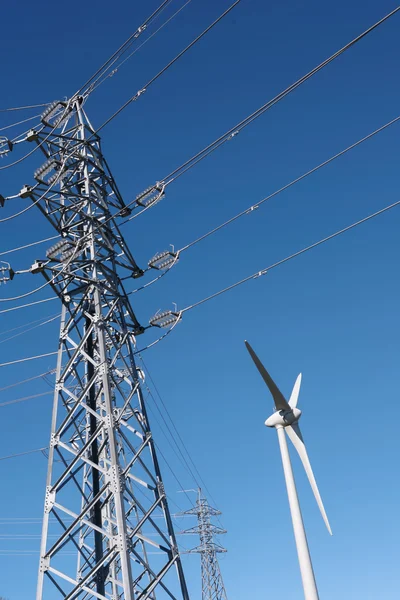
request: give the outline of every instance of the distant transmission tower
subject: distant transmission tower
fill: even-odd
[[[60,241],[47,251],[47,259],[35,262],[30,272],[42,273],[62,302],[60,331],[37,592],[37,600],[104,600],[189,599],[156,451],[141,388],[142,373],[135,365],[136,336],[144,331],[133,311],[123,284],[142,275],[121,234],[115,217],[129,214],[101,151],[100,141],[85,115],[82,97],[75,97],[71,101],[54,103],[42,115],[42,128],[28,132],[27,141],[38,144],[47,161],[35,172],[36,185],[22,187],[19,197],[31,199],[60,235]]]
[[[215,536],[225,534],[227,531],[215,525],[211,521],[212,517],[220,515],[220,511],[210,506],[207,500],[203,495],[199,488],[196,506],[181,514],[197,516],[198,525],[180,533],[185,534],[197,534],[200,538],[200,545],[193,549],[188,551],[188,553],[197,553],[201,555],[202,594],[202,600],[227,600],[227,596],[220,569],[217,557],[217,553],[225,553],[227,550],[215,541]]]

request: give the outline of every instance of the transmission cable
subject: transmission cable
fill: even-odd
[[[0,298],[0,302],[14,301],[17,300],[22,299],[40,291],[49,285],[50,285],[61,275],[65,272],[72,262],[76,256],[79,251],[79,247],[77,244],[72,255],[62,268],[62,269],[55,274],[52,278],[47,281],[42,285],[30,291],[15,297],[9,298]]]
[[[19,381],[12,384],[8,384],[8,385],[1,388],[0,387],[0,392],[2,392],[9,389],[32,381],[41,378],[43,378],[48,375],[53,374],[55,373],[55,369],[52,369],[37,375]]]
[[[0,337],[18,330],[35,324],[52,317],[60,313],[54,313],[52,314],[43,316],[33,321],[16,326],[6,330],[0,331]]]
[[[171,2],[171,0],[164,0],[160,7],[154,11],[150,17],[148,17],[142,26],[137,29],[128,39],[100,68],[74,95],[71,99],[75,99],[84,87],[116,56],[124,46],[128,44],[129,42],[142,33],[150,21],[163,10],[165,6]],[[57,126],[53,126],[50,131],[42,141],[38,144],[29,152],[16,161],[0,167],[0,171],[11,167],[21,163],[39,149],[49,138],[53,133],[56,127]],[[0,112],[5,112],[15,110],[21,110],[27,108],[33,108],[41,106],[47,106],[51,103],[43,103],[45,104],[33,105],[24,107],[20,107],[4,109],[0,109]],[[69,110],[70,100],[62,113],[61,120],[62,120]]]
[[[159,414],[162,419],[165,426],[170,436],[170,440],[165,433],[164,434],[178,459],[191,476],[198,487],[202,487],[199,484],[197,479],[188,463],[186,458],[178,444],[167,421],[164,416],[162,411],[157,402],[156,399],[151,390],[146,383],[144,383],[150,397],[152,398],[153,402],[156,407]],[[140,359],[148,374],[155,390],[156,390],[154,383],[146,366],[141,355],[139,354]],[[166,412],[177,434],[177,430],[172,419],[163,402],[161,401],[164,409]],[[176,447],[176,450],[170,441],[171,440],[173,441]],[[162,425],[158,422],[160,428],[162,429]],[[182,438],[178,435],[182,443]],[[176,454],[178,450],[179,454]],[[185,448],[187,453],[187,449]]]
[[[188,467],[191,474],[198,488],[203,487],[214,504],[217,505],[217,504],[213,498],[198,469],[192,458],[190,453],[180,434],[163,399],[146,364],[143,359],[143,357],[139,355],[142,363],[147,373],[155,391],[169,419],[174,430],[186,453],[192,465],[198,476],[199,481],[195,476],[189,466]],[[179,447],[166,422],[165,422],[168,429],[178,448]],[[200,486],[199,479],[202,484]],[[154,401],[153,395],[152,395]]]
[[[46,357],[53,356],[58,354],[58,351],[55,351],[34,356],[26,357],[21,359],[17,359],[12,361],[5,362],[0,364],[0,367],[10,366],[11,365],[18,364]]]
[[[109,64],[117,57],[124,52],[126,48],[130,46],[133,41],[145,30],[147,26],[172,0],[164,0],[158,8],[136,29],[134,33],[130,35],[126,41],[116,50],[90,78],[82,85],[74,95],[74,97],[78,96],[104,69],[108,68]]]
[[[91,84],[90,94],[101,85],[109,78],[113,77],[128,60],[133,56],[146,44],[168,24],[172,20],[193,0],[187,0],[184,4],[171,15],[162,25],[140,44],[126,57],[109,73],[106,74],[103,79],[100,80],[96,83]]]
[[[41,116],[42,115],[38,114],[33,116],[32,116],[23,120],[4,126],[0,128],[0,131],[4,131],[8,129],[10,129],[19,125],[35,119]]]
[[[166,176],[159,181],[165,186],[171,183],[213,152],[222,145],[234,138],[240,131],[246,127],[274,105],[301,85],[306,81],[357,43],[394,15],[400,10],[399,6],[355,38],[313,69],[263,105],[226,132],[172,171]],[[136,202],[136,198],[126,205],[128,207]],[[122,223],[126,223],[138,215],[134,215]],[[150,207],[145,207],[139,214],[147,210]]]
[[[55,235],[50,237],[35,241],[25,245],[14,248],[1,252],[0,251],[0,256],[2,256],[15,252],[29,248],[39,244],[54,240],[60,237],[59,235]]]
[[[188,306],[180,311],[180,315],[207,302],[212,299],[217,297],[253,279],[255,279],[267,273],[271,270],[317,247],[370,220],[392,209],[400,204],[400,200],[379,210],[344,228],[339,230],[332,234],[306,247],[255,273],[207,297]]]
[[[177,251],[173,250],[174,259],[163,272],[152,280],[145,284],[129,292],[128,295],[139,292],[153,284],[166,275],[178,261],[182,253],[197,244],[231,224],[243,216],[252,214],[257,209],[266,202],[319,170],[345,154],[351,150],[357,147],[377,134],[383,131],[400,120],[400,115],[357,141],[301,175],[277,190],[230,218],[184,246]],[[151,270],[149,266],[144,272]],[[142,213],[139,213],[135,216],[138,216]],[[122,224],[126,223],[125,220]]]
[[[32,326],[28,328],[21,332],[15,334],[9,337],[0,340],[0,344],[2,344],[18,337],[47,324],[53,322],[61,316],[58,312],[56,315],[38,324]]]
[[[135,101],[162,75],[177,61],[202,38],[237,5],[242,0],[237,0],[225,11],[210,25],[164,67],[152,78],[147,83],[147,84],[129,99],[99,127],[96,130],[96,134],[108,124],[128,106],[134,101]]]
[[[0,314],[2,314],[21,309],[44,303],[49,301],[53,301],[58,300],[58,296],[53,296],[48,298],[47,298],[17,306],[15,307],[11,307],[6,309],[0,310]]]
[[[19,403],[33,399],[36,399],[40,397],[51,395],[53,395],[53,392],[49,391],[39,393],[19,398],[0,403],[0,408],[3,407]]]
[[[19,107],[4,108],[0,109],[0,112],[7,112],[23,110],[44,107],[48,106],[51,103],[47,102],[49,103],[44,103],[31,105]]]
[[[176,252],[178,255],[183,252],[232,223],[243,216],[250,214],[257,209],[263,204],[319,170],[371,138],[377,134],[383,131],[400,120],[400,115],[372,132],[331,157],[293,180],[290,182],[262,199],[255,204],[245,209],[206,233],[186,245]]]
[[[14,458],[23,456],[34,453],[41,452],[45,451],[48,447],[42,447],[22,452],[13,454],[1,457],[0,456],[0,461],[2,461]]]
[[[172,450],[179,461],[188,472],[194,477],[186,460],[179,447],[177,445],[180,455],[170,441],[172,440],[176,443],[171,431],[151,391],[145,383],[145,386],[148,392],[148,396],[146,403],[152,414],[152,418],[158,425],[163,434]],[[149,397],[152,397],[153,402],[157,409],[171,437],[169,438],[165,432],[160,422],[148,402]],[[181,491],[185,491],[183,487],[180,483]]]
[[[167,185],[180,176],[178,173],[193,161],[199,162],[196,160],[205,153],[212,152],[215,145],[220,145],[231,139],[244,128],[270,108],[301,85],[306,81],[364,38],[387,20],[393,16],[400,10],[399,6],[355,38],[335,53],[288,87],[233,127],[228,131],[173,171],[162,180]]]

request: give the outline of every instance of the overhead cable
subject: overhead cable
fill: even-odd
[[[96,130],[96,134],[108,124],[128,106],[134,101],[135,101],[162,75],[176,62],[199,41],[237,5],[242,0],[237,0],[225,11],[210,25],[175,57],[152,78],[134,95],[129,99],[114,113],[98,128]]]
[[[35,119],[41,116],[40,114],[36,115],[35,115],[28,118],[15,123],[10,124],[6,126],[1,127],[0,130],[0,131],[4,131],[8,129],[10,129],[19,125]]]
[[[207,232],[199,237],[193,240],[178,250],[173,250],[170,254],[172,258],[170,263],[157,277],[145,284],[129,292],[128,295],[138,292],[148,287],[166,275],[179,260],[182,253],[197,244],[231,224],[243,216],[252,214],[262,205],[269,200],[298,183],[317,171],[331,163],[351,150],[357,147],[377,134],[383,131],[400,120],[400,115],[352,144],[283,186],[257,202]],[[149,267],[147,271],[152,270]],[[137,216],[141,215],[140,211]],[[125,220],[122,224],[126,223]]]
[[[27,357],[6,362],[2,363],[0,363],[0,367],[10,366],[11,365],[18,364],[46,357],[53,356],[58,354],[58,351],[56,351],[33,356]]]
[[[30,450],[23,452],[13,454],[0,457],[0,461],[2,461],[14,458],[23,456],[34,453],[46,451],[45,450],[49,447],[45,446],[47,447],[43,447]]]
[[[0,408],[6,406],[14,404],[33,399],[36,399],[40,397],[51,395],[53,395],[53,392],[49,391],[39,393],[19,398],[0,403]]]
[[[51,103],[49,102],[45,103],[31,105],[18,107],[4,108],[0,109],[0,112],[7,112],[24,110],[48,106]]]
[[[232,223],[243,216],[251,214],[263,204],[306,178],[345,154],[386,129],[390,126],[400,121],[400,115],[372,132],[331,157],[303,174],[277,190],[273,192],[256,203],[245,209],[191,242],[177,251],[177,256],[181,253]]]
[[[78,90],[74,95],[75,96],[79,95],[104,69],[108,68],[110,64],[114,62],[115,59],[129,47],[134,40],[146,29],[148,25],[172,0],[164,0],[160,5],[128,38],[97,70]]]
[[[175,11],[164,23],[149,36],[140,44],[126,57],[109,73],[105,74],[103,79],[100,79],[96,84],[92,84],[90,94],[109,78],[114,76],[120,69],[121,67],[157,34],[171,21],[193,0],[187,0],[184,4]]]
[[[2,392],[11,388],[27,383],[40,378],[43,378],[48,375],[53,374],[54,374],[55,370],[56,369],[52,369],[45,372],[19,381],[12,384],[9,384],[1,388],[0,387],[0,392]]]
[[[257,279],[261,276],[266,274],[273,269],[292,260],[297,257],[317,247],[370,220],[392,209],[400,204],[400,200],[381,209],[346,227],[292,254],[265,268],[260,270],[245,278],[207,297],[188,306],[180,311],[180,315],[207,302],[253,279]]]
[[[2,314],[18,310],[40,304],[50,301],[58,300],[58,296],[51,296],[53,297],[46,298],[41,300],[35,301],[21,305],[18,306],[0,310],[0,314]]]
[[[29,332],[45,325],[54,321],[60,317],[59,313],[56,314],[56,315],[38,324],[32,326],[26,329],[21,332],[14,334],[11,336],[0,340],[0,344],[2,344],[22,335],[24,335]]]
[[[55,235],[50,237],[35,241],[25,245],[14,248],[4,251],[0,252],[0,256],[2,256],[15,252],[29,248],[58,238],[60,237],[59,235]]]
[[[49,319],[55,316],[60,313],[54,313],[50,315],[43,316],[35,320],[30,320],[29,323],[24,323],[14,327],[1,331],[0,332],[0,337],[26,327],[31,326],[44,320]]]
[[[356,44],[390,18],[400,10],[399,6],[355,38],[332,55],[306,74],[248,116],[200,151],[171,172],[165,177],[161,181],[167,185],[179,177],[185,172],[215,150],[220,146],[234,137],[240,131],[260,116],[270,108],[301,85],[306,81],[345,52]]]
[[[145,362],[144,363],[143,357],[139,355],[142,363],[147,373],[155,391],[163,407],[163,408],[169,419],[177,437],[182,445],[201,483],[201,485],[189,466],[189,470],[198,488],[203,487],[216,507],[217,504],[213,498],[198,469],[184,441],[183,440],[181,435],[175,424],[169,411],[167,405],[164,401]],[[172,440],[173,438],[177,446],[178,445],[166,422],[166,425],[171,434]],[[154,397],[151,393],[154,401],[155,401]],[[165,420],[163,416],[163,420]]]

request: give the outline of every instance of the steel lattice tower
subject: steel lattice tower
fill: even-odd
[[[35,173],[36,185],[23,187],[19,195],[32,200],[61,236],[61,241],[48,250],[46,260],[36,261],[30,271],[42,273],[62,302],[61,326],[58,352],[37,593],[37,600],[91,600],[138,600],[167,598],[188,600],[188,594],[141,386],[142,373],[135,365],[136,336],[144,331],[134,314],[122,281],[143,275],[128,249],[117,225],[117,216],[129,214],[101,152],[100,142],[83,111],[83,98],[77,97],[66,103],[55,103],[42,114],[42,130],[28,132],[27,141],[38,143],[47,160]]]
[[[200,545],[193,549],[188,551],[188,553],[199,553],[201,557],[202,600],[227,600],[227,596],[220,569],[217,557],[217,553],[225,553],[226,549],[216,542],[214,538],[216,535],[225,534],[227,531],[215,525],[211,521],[212,517],[220,515],[220,511],[210,506],[206,498],[202,496],[201,489],[199,489],[196,504],[193,508],[183,513],[185,515],[193,515],[197,517],[198,525],[180,533],[185,534],[197,534],[200,538]]]

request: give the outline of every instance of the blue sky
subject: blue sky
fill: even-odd
[[[293,461],[320,594],[324,600],[397,600],[399,523],[395,516],[399,501],[397,425],[399,330],[398,234],[400,210],[396,209],[316,250],[189,313],[169,337],[146,354],[145,359],[176,424],[223,515],[228,553],[220,559],[229,600],[256,597],[296,600],[302,597],[301,587],[276,434],[263,426],[273,406],[242,342],[249,339],[284,393],[288,394],[299,371],[304,374],[299,406],[303,410],[302,429],[334,535],[328,536],[297,456]],[[333,5],[314,1],[277,3],[243,0],[238,7],[136,102],[103,131],[103,150],[126,201],[156,181],[394,8],[394,2],[339,0]],[[170,187],[164,201],[125,228],[126,239],[140,265],[172,243],[178,248],[400,114],[398,67],[400,16],[393,18]],[[394,126],[232,226],[185,253],[180,262],[160,283],[134,296],[137,317],[144,323],[160,308],[183,307],[398,199],[399,124]],[[64,8],[44,0],[31,3],[24,1],[3,7],[2,107],[50,101],[73,93],[157,5],[157,1],[108,3],[102,0]],[[39,524],[16,525],[16,518],[41,518],[46,462],[40,454],[0,462],[3,491],[0,500],[0,594],[12,600],[23,600],[34,596],[39,539],[5,538],[40,534]],[[99,125],[227,7],[227,1],[193,0],[176,19],[142,49],[90,98],[86,109],[94,125]],[[1,408],[0,456],[47,445],[50,427],[50,395]],[[4,343],[0,334],[0,362],[55,350],[58,336],[56,322]],[[18,219],[0,224],[0,251],[53,234],[40,213],[33,210]],[[0,172],[0,194],[13,194],[31,180],[38,158]],[[0,369],[0,388],[54,367],[51,357]],[[0,316],[0,332],[57,312],[57,301]],[[156,422],[155,437],[185,488],[195,485],[172,452]],[[48,390],[43,380],[0,391],[0,403]],[[29,274],[0,289],[0,298],[17,295],[43,283]],[[199,562],[196,556],[183,558],[193,599],[200,596]],[[45,246],[13,254],[12,267],[22,270],[44,254]],[[168,470],[164,467],[167,491],[181,509],[189,508]],[[0,127],[30,114],[1,114]],[[3,209],[0,218],[24,207],[24,200],[16,200],[14,206]],[[27,150],[19,145],[12,154],[14,160]],[[30,556],[18,556],[21,549],[33,551]],[[46,289],[31,300],[48,296]]]

